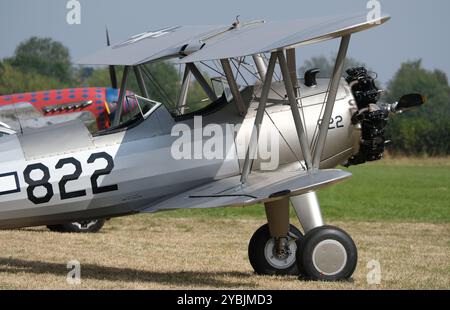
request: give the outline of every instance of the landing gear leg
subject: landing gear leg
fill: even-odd
[[[313,229],[324,225],[324,223],[318,199],[316,192],[312,192],[296,197],[291,197],[291,202],[294,209],[305,233],[306,233]]]
[[[259,228],[252,237],[250,241],[248,251],[250,263],[257,274],[266,275],[298,275],[299,273],[296,261],[297,242],[303,237],[302,233],[295,227],[289,224],[289,199],[281,200],[265,204],[265,207],[268,223]]]
[[[290,198],[299,220],[305,232],[305,237],[298,244],[296,258],[298,269],[303,277],[310,280],[331,281],[339,281],[349,279],[352,275],[356,267],[357,261],[357,249],[355,244],[349,235],[344,231],[338,228],[324,225],[319,203],[316,193],[312,192],[301,196]]]

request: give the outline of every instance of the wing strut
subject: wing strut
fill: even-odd
[[[114,120],[113,122],[113,126],[118,126],[120,123],[121,116],[123,107],[123,101],[125,97],[126,90],[128,77],[130,66],[125,66],[122,78],[121,85],[119,92],[119,96],[116,108]]]
[[[185,113],[187,96],[188,94],[189,86],[191,79],[191,74],[189,69],[186,65],[185,68],[179,98],[177,105],[180,114],[182,115]]]
[[[228,83],[228,84],[233,95],[234,100],[237,107],[240,115],[243,116],[246,114],[247,110],[243,100],[237,84],[233,74],[229,60],[230,59],[221,59],[220,61],[227,79]]]
[[[146,87],[144,81],[142,74],[142,72],[140,67],[139,65],[133,67],[137,82],[142,96],[148,99],[150,98]]]
[[[186,65],[194,76],[209,98],[212,102],[216,101],[218,99],[214,92],[206,80],[196,66],[192,63],[187,63]]]
[[[117,89],[118,85],[117,78],[116,70],[114,65],[110,65],[109,67],[109,71],[111,83],[111,87],[115,89]],[[110,40],[108,28],[106,26],[106,34],[107,46],[109,47],[111,45]]]
[[[323,117],[320,126],[319,134],[317,142],[314,151],[313,165],[314,169],[319,169],[322,155],[324,148],[328,131],[329,125],[332,115],[336,97],[338,89],[344,66],[346,56],[351,36],[352,35],[347,35],[342,37],[339,50],[336,61],[330,85],[326,104]]]
[[[294,90],[293,84],[291,78],[291,74],[289,71],[288,65],[283,51],[277,51],[278,59],[282,74],[291,109],[292,116],[293,116],[300,145],[301,149],[305,162],[306,166],[308,170],[312,169],[312,165],[311,152],[309,145],[308,138],[304,129],[299,110],[296,96]]]
[[[264,82],[266,74],[267,70],[266,65],[263,58],[261,54],[256,54],[252,56],[257,69],[258,73],[262,82],[263,80]]]
[[[330,83],[328,95],[323,118],[320,127],[318,140],[314,150],[314,154],[312,154],[307,135],[300,115],[295,88],[296,84],[293,79],[297,80],[295,69],[295,50],[286,50],[288,62],[283,50],[272,52],[263,87],[251,137],[244,164],[241,177],[241,183],[245,184],[249,175],[258,143],[260,127],[262,123],[276,62],[278,60],[295,125],[300,146],[306,165],[308,171],[318,170],[320,166],[321,158],[323,151],[333,110],[338,89],[350,40],[351,35],[345,35],[342,38],[332,78]]]
[[[251,136],[250,142],[248,147],[241,177],[241,183],[244,184],[246,183],[249,174],[253,163],[253,158],[255,157],[256,147],[257,147],[260,130],[264,115],[268,97],[271,87],[273,74],[274,72],[277,56],[277,52],[273,52],[270,57],[269,64],[266,74],[266,78],[265,78],[256,116],[255,117],[254,125]]]
[[[296,69],[297,71],[296,60],[296,50],[295,48],[291,48],[286,50],[286,57],[290,75],[291,76],[291,80],[294,88],[294,92],[296,97],[299,97],[299,87],[297,75]]]

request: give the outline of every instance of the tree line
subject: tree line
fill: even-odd
[[[99,68],[74,66],[71,61],[69,50],[64,45],[49,38],[32,37],[18,45],[13,56],[0,61],[0,95],[5,94],[20,93],[44,90],[83,87],[111,87],[111,81],[108,68],[103,67]],[[158,84],[150,84],[147,88],[150,97],[154,100],[164,102],[172,105],[176,102],[178,94],[177,90],[181,82],[179,77],[179,73],[174,65],[164,62],[146,65]],[[201,101],[204,97],[198,83],[192,82],[191,91],[188,97],[188,103]],[[127,89],[139,94],[139,88],[134,74],[130,74],[127,83]],[[119,81],[123,71],[123,67],[117,67],[116,71]]]
[[[440,70],[428,70],[423,67],[420,59],[403,63],[388,84],[382,100],[391,103],[396,101],[403,95],[409,93],[422,93],[428,100],[424,107],[395,117],[391,121],[387,130],[387,138],[392,141],[389,147],[390,152],[398,155],[431,156],[445,156],[450,154],[450,88],[446,74]],[[69,51],[64,45],[49,38],[41,38],[33,37],[19,44],[12,57],[0,60],[0,95],[4,94],[19,93],[73,87],[105,87],[110,86],[109,68],[76,67],[72,64]],[[172,64],[164,62],[149,65],[149,69],[158,81],[158,85],[149,85],[148,90],[152,99],[163,102],[176,102],[181,81],[177,69]],[[334,61],[325,57],[315,57],[310,60],[306,61],[300,69],[301,74],[307,69],[317,67],[321,69],[322,76],[330,76]],[[200,102],[205,97],[197,82],[192,82],[188,102]],[[127,88],[138,93],[138,86],[134,76],[130,74],[130,79]],[[346,67],[361,66],[363,64],[349,57],[346,62]],[[117,68],[119,78],[122,72],[122,68]]]

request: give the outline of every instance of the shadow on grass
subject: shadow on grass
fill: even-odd
[[[176,287],[190,286],[206,286],[216,288],[225,288],[242,287],[252,288],[256,286],[255,284],[238,282],[220,278],[232,277],[245,279],[255,276],[250,273],[238,272],[204,272],[184,271],[164,272],[150,271],[135,269],[104,266],[93,264],[81,264],[81,279],[86,279],[117,282],[144,282],[168,285]],[[23,273],[42,274],[51,274],[65,278],[69,270],[65,264],[16,259],[12,258],[0,258],[0,273],[13,274]]]

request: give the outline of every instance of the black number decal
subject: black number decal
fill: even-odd
[[[0,182],[2,178],[8,178],[12,177],[14,178],[15,186],[14,186],[10,188],[4,188],[0,187],[0,196],[5,195],[16,193],[20,192],[21,191],[19,183],[18,173],[15,170],[14,172],[4,173],[5,174],[0,174]]]
[[[72,174],[63,176],[59,183],[59,187],[61,199],[62,200],[79,197],[86,196],[86,191],[82,190],[71,192],[67,192],[65,187],[68,182],[76,180],[81,176],[82,172],[82,168],[80,162],[74,158],[66,158],[58,161],[55,167],[57,169],[61,169],[65,165],[70,164],[75,167],[75,172]]]
[[[27,191],[28,199],[35,204],[41,204],[49,202],[52,198],[54,194],[52,184],[49,183],[50,177],[50,173],[48,167],[41,163],[38,163],[27,166],[23,173],[25,181],[28,185]],[[68,182],[78,180],[82,173],[82,167],[80,162],[72,157],[59,160],[54,169],[60,169],[69,164],[74,166],[75,170],[73,174],[66,175],[62,177],[58,184],[60,192],[61,200],[64,200],[79,197],[86,196],[86,190],[82,190],[71,192],[66,192],[66,186]],[[104,152],[92,154],[86,162],[93,163],[99,159],[105,159],[108,165],[103,169],[96,170],[90,178],[92,186],[93,194],[99,194],[118,190],[118,185],[100,186],[98,184],[98,178],[101,176],[109,175],[114,167],[114,162],[112,157],[108,154]],[[40,187],[46,188],[47,193],[42,197],[35,197],[34,190]],[[36,170],[39,170],[44,174],[40,180],[35,180],[31,178],[31,173]]]
[[[50,179],[50,175],[49,170],[46,166],[41,163],[38,163],[27,166],[23,173],[25,181],[28,185],[27,191],[28,199],[35,204],[41,204],[49,202],[53,196],[53,190],[52,185],[48,182]],[[47,191],[46,195],[42,197],[36,197],[34,194],[34,190],[39,187],[44,187]],[[43,175],[42,180],[33,180],[31,177],[31,172],[37,170],[42,171]]]
[[[341,116],[337,116],[336,119],[336,127],[339,128],[344,128],[344,125],[342,123],[343,121],[343,117]]]
[[[327,129],[331,130],[339,128],[343,128],[346,127],[342,124],[343,122],[343,117],[339,115],[334,118],[331,118],[330,121],[329,128]],[[319,120],[318,123],[319,127],[321,125],[322,121],[323,120]]]
[[[336,127],[334,125],[334,120],[332,117],[330,120],[329,130],[335,129]]]
[[[104,192],[118,191],[118,185],[114,185],[99,187],[98,184],[98,178],[103,175],[109,175],[114,167],[114,162],[112,157],[108,154],[104,152],[99,153],[95,153],[90,156],[87,163],[94,163],[98,159],[105,159],[107,162],[107,166],[103,169],[96,170],[91,177],[91,182],[92,186],[93,194],[106,193]]]

